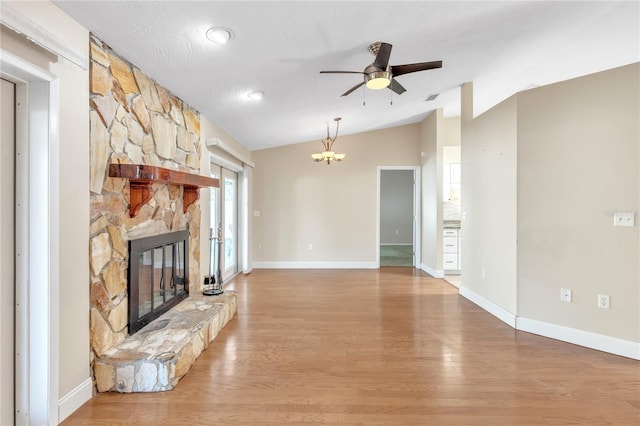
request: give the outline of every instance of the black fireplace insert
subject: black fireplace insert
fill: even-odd
[[[189,292],[188,272],[189,234],[187,230],[131,240],[129,242],[128,295],[129,311],[128,322],[130,335],[132,335],[181,301],[187,297]]]

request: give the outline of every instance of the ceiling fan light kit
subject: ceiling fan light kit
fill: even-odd
[[[387,87],[391,84],[391,73],[384,71],[386,72],[374,72],[365,75],[366,87],[370,89],[376,90],[383,89]]]

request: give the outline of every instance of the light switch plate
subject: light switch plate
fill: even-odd
[[[629,227],[634,227],[634,212],[614,212],[614,226]]]

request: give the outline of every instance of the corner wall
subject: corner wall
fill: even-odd
[[[634,64],[619,68],[527,91],[518,95],[518,315],[530,319],[640,343],[640,226],[638,214],[640,210],[640,64]],[[635,213],[635,227],[613,227],[613,211],[631,211]],[[596,308],[597,294],[610,295],[611,309]],[[572,304],[559,301],[560,288],[572,289]]]
[[[468,106],[472,98],[469,84],[463,85],[462,155],[464,236],[462,240],[464,269],[460,293],[517,329],[640,360],[640,236],[638,218],[640,203],[640,67],[638,63],[516,94],[473,120]],[[614,211],[635,213],[635,227],[613,227]],[[611,309],[596,308],[597,294],[611,296]],[[572,289],[572,303],[560,302],[560,287]]]
[[[463,268],[461,292],[470,291],[491,302],[513,315],[516,314],[516,266],[517,134],[517,102],[515,97],[511,97],[473,120],[462,120],[461,168],[462,172],[462,223],[463,235],[461,239]]]
[[[437,109],[425,118],[420,124],[420,147],[422,202],[422,233],[421,240],[422,246],[420,267],[433,276],[444,277],[443,264],[442,232],[443,205],[442,201],[443,195],[443,157],[444,123],[442,109]]]

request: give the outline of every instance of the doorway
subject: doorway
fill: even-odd
[[[1,78],[0,95],[1,100],[0,115],[1,119],[0,132],[0,284],[0,337],[2,344],[0,350],[0,424],[14,424],[15,396],[15,84]]]
[[[378,263],[380,267],[415,267],[419,254],[418,240],[419,230],[419,224],[416,219],[420,217],[417,210],[419,204],[417,197],[419,193],[417,188],[419,168],[415,167],[378,167],[378,236],[377,241]]]

